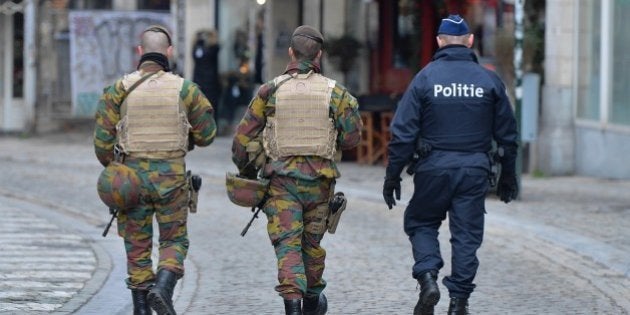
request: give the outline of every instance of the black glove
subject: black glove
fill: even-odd
[[[501,173],[497,186],[497,195],[502,202],[508,203],[513,200],[517,198],[519,191],[517,179],[514,173]]]
[[[383,189],[383,195],[385,202],[391,211],[392,207],[396,204],[394,197],[394,191],[396,194],[396,200],[400,200],[401,194],[401,177],[395,178],[388,178],[386,177],[384,182]]]
[[[239,176],[242,177],[250,179],[256,179],[258,171],[256,169],[252,164],[249,164],[239,171]]]

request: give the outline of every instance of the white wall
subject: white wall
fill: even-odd
[[[574,53],[573,49],[563,49],[559,47],[575,47],[574,28],[578,3],[571,0],[547,0],[546,5],[545,58],[545,82],[542,92],[541,128],[538,145],[538,156],[537,160],[540,170],[549,175],[569,175],[575,173],[575,142],[574,111],[575,101],[573,91],[573,78],[577,74],[573,65]],[[561,12],[562,19],[557,18]]]

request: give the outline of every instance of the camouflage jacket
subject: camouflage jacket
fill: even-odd
[[[256,96],[252,99],[244,116],[238,125],[232,148],[232,160],[241,171],[248,162],[248,155],[245,149],[248,143],[260,135],[266,124],[266,117],[274,115],[275,107],[275,93],[276,87],[273,79],[260,87]],[[337,139],[337,150],[346,150],[355,147],[360,141],[362,125],[356,98],[349,93],[343,86],[336,84],[332,92],[330,107],[338,134]],[[303,179],[314,179],[322,177],[329,178],[338,178],[340,174],[335,162],[316,156],[296,156],[280,159],[276,161],[268,160],[263,170],[263,176],[268,177],[274,174],[283,175]],[[289,74],[298,73],[307,73],[311,70],[318,73],[320,72],[319,66],[315,63],[308,61],[304,61],[300,63],[289,63],[285,72]]]
[[[120,108],[125,91],[122,83],[122,79],[118,79],[113,86],[106,87],[97,105],[95,117],[96,122],[94,134],[94,146],[96,155],[100,163],[105,166],[114,159],[113,152],[113,148],[117,141],[116,134],[116,125],[120,120]],[[184,80],[180,96],[182,102],[186,108],[188,120],[192,126],[190,135],[195,145],[200,146],[207,146],[211,144],[215,137],[216,133],[216,125],[213,115],[213,110],[212,106],[196,84],[188,80]],[[152,72],[162,70],[162,68],[153,62],[147,61],[140,66],[140,72]]]

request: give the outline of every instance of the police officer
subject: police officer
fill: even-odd
[[[127,287],[131,290],[135,314],[151,314],[151,307],[159,314],[175,314],[172,302],[173,289],[177,281],[184,273],[184,263],[189,245],[187,232],[188,198],[189,184],[187,178],[184,158],[190,145],[207,146],[214,140],[216,129],[212,106],[197,85],[170,72],[168,58],[173,52],[170,33],[163,26],[151,26],[141,33],[141,44],[136,48],[141,57],[137,71],[125,76],[106,88],[97,106],[94,145],[97,158],[107,170],[132,170],[133,176],[126,173],[99,177],[99,195],[109,206],[118,208],[118,233],[124,240],[127,259]],[[153,236],[153,216],[158,221],[159,233],[159,260],[157,264],[157,275],[153,270],[151,255]],[[134,203],[120,203],[120,199]],[[128,194],[121,195],[121,188]],[[140,187],[128,187],[135,184]]]
[[[326,220],[329,210],[328,203],[334,192],[335,178],[340,176],[334,157],[342,150],[353,148],[359,143],[362,124],[356,99],[343,86],[320,74],[320,61],[324,39],[321,33],[311,26],[304,25],[296,28],[292,35],[288,54],[291,60],[283,74],[262,85],[253,99],[238,126],[232,149],[234,162],[243,176],[255,178],[260,166],[263,177],[270,179],[268,198],[263,208],[268,220],[267,230],[278,260],[278,281],[276,290],[283,297],[286,314],[321,315],[327,313],[327,301],[323,293],[326,283],[322,277],[325,265],[325,251],[320,244],[326,230]],[[267,163],[254,167],[249,157],[248,150],[261,136]]]
[[[470,48],[474,41],[467,24],[459,15],[451,15],[441,21],[437,38],[439,48],[431,62],[414,77],[399,104],[391,125],[392,139],[388,147],[389,157],[383,189],[383,195],[389,210],[400,197],[400,173],[415,153],[421,156],[414,170],[414,193],[404,213],[404,229],[411,242],[415,263],[411,274],[419,283],[421,291],[413,314],[431,314],[441,295],[436,280],[443,265],[438,240],[438,229],[448,213],[451,237],[452,261],[451,275],[444,277],[442,282],[448,290],[450,298],[448,314],[468,314],[468,298],[476,286],[473,282],[478,266],[476,252],[482,242],[484,228],[485,198],[489,185],[489,172],[491,165],[488,155],[494,139],[505,153],[501,161],[502,171],[498,184],[497,194],[506,204],[517,197],[518,191],[515,167],[517,148],[517,131],[515,117],[507,96],[505,86],[496,74],[479,65],[476,56]]]

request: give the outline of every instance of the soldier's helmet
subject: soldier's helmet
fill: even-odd
[[[250,179],[238,176],[237,174],[231,173],[226,173],[226,187],[228,196],[231,202],[237,205],[245,207],[254,207],[260,204],[264,197],[268,189],[269,183],[269,179]]]
[[[108,207],[120,210],[124,210],[132,208],[138,205],[140,201],[141,195],[140,191],[141,187],[141,180],[135,171],[122,163],[115,162],[111,162],[101,173],[98,179],[97,186],[98,194],[100,198]]]

